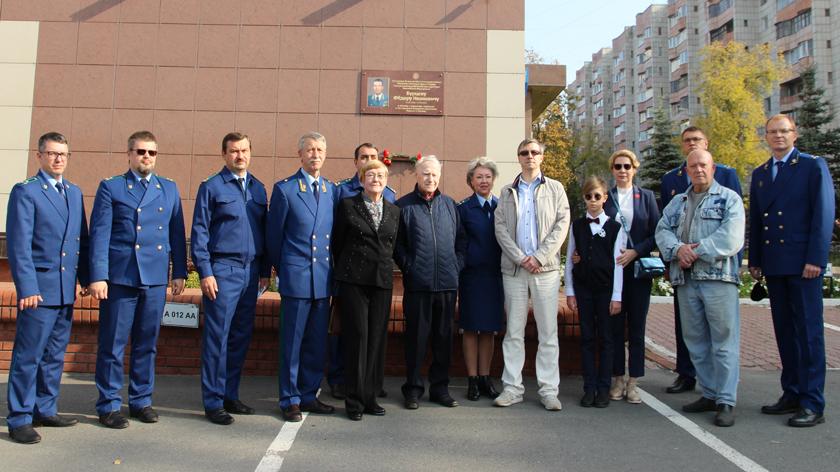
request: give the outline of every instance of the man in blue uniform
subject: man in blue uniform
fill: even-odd
[[[798,134],[793,119],[785,115],[775,115],[769,119],[765,127],[766,138],[773,156],[753,171],[750,192],[749,270],[755,279],[766,277],[776,340],[782,364],[781,383],[783,394],[775,404],[762,406],[762,413],[774,415],[795,414],[787,422],[792,427],[809,427],[824,422],[824,392],[826,368],[823,317],[822,278],[828,259],[834,213],[834,188],[825,159],[800,152],[793,146]]]
[[[11,438],[19,443],[34,444],[42,439],[32,426],[64,427],[76,424],[78,420],[57,414],[57,404],[66,348],[70,337],[77,276],[82,286],[82,295],[87,295],[88,271],[87,251],[88,232],[81,189],[62,178],[70,156],[67,139],[59,133],[51,132],[40,137],[36,156],[40,169],[36,175],[14,186],[9,197],[6,225],[9,263],[17,294],[18,306],[16,333],[8,382],[8,409],[7,424]]]
[[[204,325],[202,348],[202,394],[206,417],[215,424],[229,425],[235,420],[230,414],[253,414],[255,410],[239,400],[239,387],[241,374],[252,335],[257,297],[267,287],[270,274],[270,265],[264,255],[265,222],[267,210],[267,199],[264,185],[248,171],[251,155],[251,143],[247,135],[234,132],[226,135],[222,142],[222,154],[225,164],[221,171],[207,178],[199,187],[196,199],[191,235],[192,259],[198,271],[203,295]]]
[[[377,78],[372,81],[372,93],[368,95],[367,102],[369,107],[388,107],[388,96],[385,88],[384,79]]]
[[[675,290],[674,299],[675,325],[675,335],[677,348],[676,371],[678,375],[673,384],[666,389],[666,393],[678,393],[694,390],[696,383],[696,371],[691,359],[683,337],[680,319],[680,311],[677,295]],[[665,208],[674,196],[684,193],[688,189],[690,182],[685,162],[679,167],[671,170],[662,177],[661,184],[661,210]],[[702,129],[691,125],[681,133],[681,146],[683,154],[687,157],[691,152],[698,149],[703,150],[708,150],[708,140]],[[740,196],[742,195],[741,186],[735,169],[715,162],[714,179],[723,186],[734,191]]]
[[[97,191],[91,218],[90,279],[90,292],[100,302],[98,347],[95,379],[99,395],[96,407],[100,423],[109,428],[121,429],[128,426],[128,421],[120,412],[122,401],[120,393],[123,383],[123,361],[125,346],[131,337],[131,354],[129,394],[129,415],[146,423],[158,422],[158,415],[152,407],[156,345],[166,298],[170,261],[172,265],[172,293],[177,296],[183,291],[186,274],[186,252],[184,222],[179,192],[174,181],[153,174],[158,151],[156,137],[149,131],[139,131],[129,136],[127,156],[130,169],[126,173],[102,180]]]
[[[321,402],[316,396],[322,379],[325,360],[329,304],[332,286],[332,270],[329,246],[333,220],[336,190],[334,185],[319,174],[326,158],[326,140],[320,133],[309,132],[298,140],[298,153],[302,168],[293,175],[276,183],[273,189],[267,225],[266,239],[270,260],[277,273],[279,291],[281,295],[280,330],[279,402],[285,421],[302,422],[302,412],[329,414],[334,412],[334,408]]]
[[[337,201],[354,196],[363,191],[363,186],[360,181],[358,173],[363,166],[370,160],[378,160],[378,149],[372,143],[362,143],[354,150],[354,164],[357,172],[353,176],[342,181],[337,184]],[[343,358],[339,335],[329,335],[329,349],[330,355],[329,359],[328,380],[332,396],[337,399],[344,399],[343,386],[344,382],[343,371]],[[396,197],[394,190],[386,186],[383,195],[384,199],[391,203],[395,203]],[[380,387],[379,396],[383,398],[386,394]]]

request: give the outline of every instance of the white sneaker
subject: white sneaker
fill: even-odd
[[[611,400],[620,400],[624,398],[625,392],[625,380],[624,376],[613,376],[611,388],[609,390],[609,395]]]
[[[518,394],[509,389],[504,389],[500,395],[494,400],[494,405],[500,407],[507,407],[519,403],[523,402],[523,396],[520,394]]]
[[[559,411],[562,409],[562,405],[558,398],[554,395],[542,395],[541,398],[541,402],[544,406],[546,410],[553,411]]]
[[[628,382],[626,388],[626,399],[628,403],[635,404],[640,404],[642,401],[639,393],[637,389],[637,379],[631,377]]]

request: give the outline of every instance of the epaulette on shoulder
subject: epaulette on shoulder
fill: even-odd
[[[806,153],[799,152],[799,158],[804,159],[810,159],[812,160],[817,159],[817,156]]]
[[[673,174],[679,170],[680,169],[679,167],[677,168],[672,169],[665,173],[665,175],[669,175]]]
[[[352,181],[352,176],[351,178],[347,178],[336,182],[336,185],[340,186],[348,183],[351,181]]]
[[[166,177],[158,175],[157,177],[160,179],[165,180],[171,182],[176,182],[173,179]]]
[[[38,178],[36,177],[32,177],[25,179],[25,180],[18,183],[15,185],[26,185],[30,183],[38,180]]]
[[[465,198],[456,204],[457,205],[459,206],[467,202],[470,198],[471,197],[467,197]]]
[[[124,177],[124,174],[119,174],[103,179],[103,181],[109,181],[120,177]]]
[[[202,181],[205,182],[206,182],[210,180],[216,176],[219,175],[219,172],[217,172],[210,175]]]
[[[323,176],[323,180],[328,183],[333,185],[337,185],[328,179],[324,177]]]

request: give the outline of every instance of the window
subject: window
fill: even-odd
[[[780,22],[776,24],[776,35],[777,39],[792,35],[807,27],[811,24],[811,10],[807,10],[802,12],[792,19]]]
[[[798,78],[780,86],[780,94],[782,98],[792,97],[796,96],[800,94],[804,88],[804,81],[800,78]]]
[[[730,8],[732,4],[732,0],[721,0],[719,3],[713,4],[708,7],[708,12],[710,19],[718,16]]]
[[[833,84],[833,74],[832,72],[828,72],[827,75],[827,82],[829,85]]]
[[[787,64],[791,65],[796,63],[805,57],[811,56],[813,52],[813,40],[808,40],[806,41],[800,42],[797,46],[790,50],[784,52],[784,59]]]
[[[777,11],[782,9],[793,3],[796,0],[776,0],[776,2],[777,8],[776,6]]]
[[[673,36],[669,38],[668,45],[669,48],[675,48],[687,40],[687,30],[683,29],[678,34]]]
[[[710,42],[715,42],[723,40],[728,33],[732,33],[734,29],[733,20],[730,20],[725,24],[718,28],[709,32]]]
[[[688,62],[688,52],[683,50],[676,59],[670,61],[670,72],[676,71],[679,67]]]
[[[830,16],[830,8],[826,8],[825,11],[825,16],[828,17]]]
[[[617,127],[614,128],[614,136],[616,136],[616,137],[625,132],[625,124],[623,123]]]
[[[675,93],[683,89],[688,86],[688,74],[681,76],[678,80],[670,81],[670,89],[671,93]]]
[[[769,27],[769,21],[767,16],[763,16],[765,17],[762,17],[762,31],[766,31]]]
[[[649,139],[649,135],[648,130],[643,130],[645,131],[640,131],[638,135],[638,141],[646,141]]]
[[[613,117],[616,118],[623,116],[626,114],[626,105],[621,105],[620,107],[616,108],[613,109]]]
[[[743,22],[745,27],[749,26],[748,25],[748,21],[746,18]]]
[[[829,49],[831,48],[831,40],[827,40],[826,43],[826,48]]]

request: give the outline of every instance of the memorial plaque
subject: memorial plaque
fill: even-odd
[[[385,71],[378,70],[366,70],[361,72],[360,89],[360,113],[367,114],[426,115],[443,115],[443,98],[444,76],[442,72]]]

